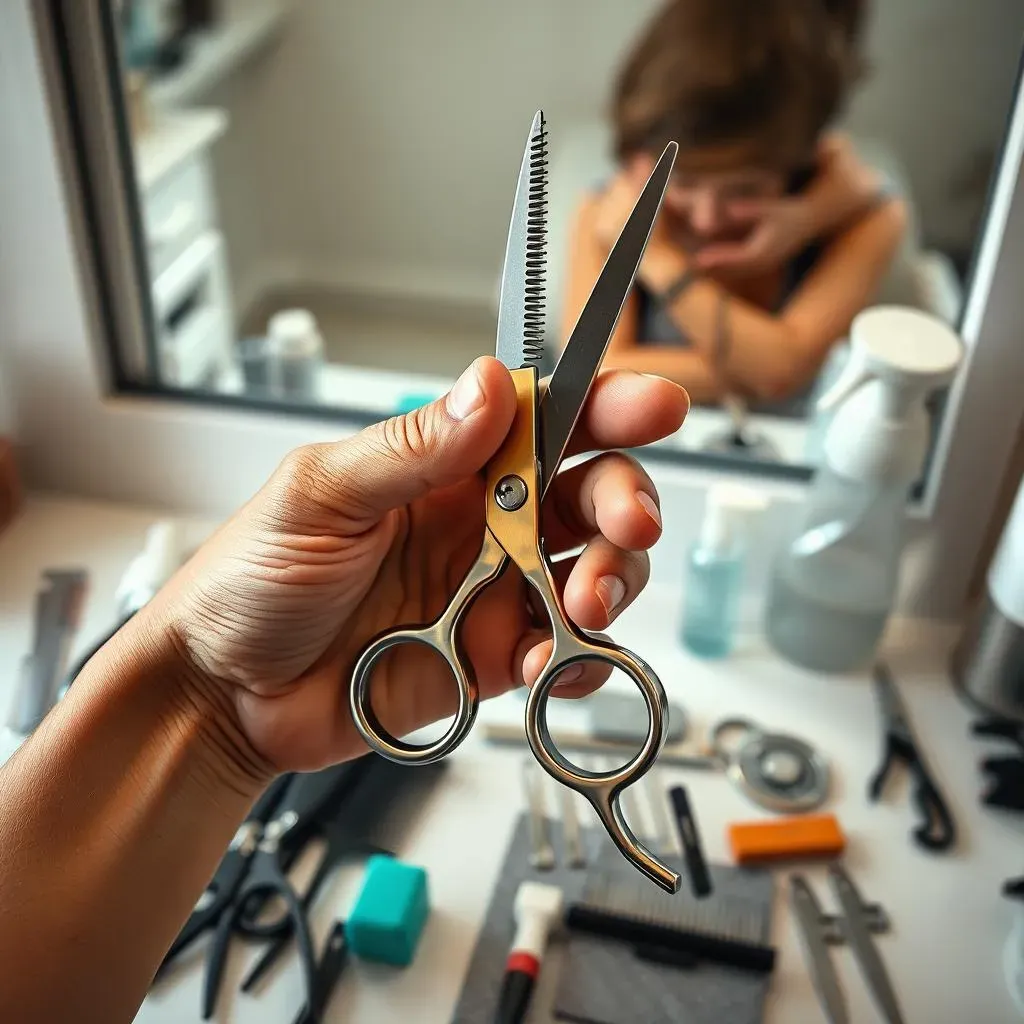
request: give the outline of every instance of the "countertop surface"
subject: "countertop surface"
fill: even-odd
[[[1018,1019],[1003,979],[1002,956],[1014,909],[999,893],[1004,879],[1020,874],[1024,821],[985,810],[977,802],[981,785],[977,764],[985,749],[968,735],[972,713],[954,696],[944,668],[954,633],[922,623],[894,622],[884,652],[909,709],[914,729],[960,828],[959,847],[945,855],[926,855],[908,839],[915,820],[904,779],[896,780],[883,804],[868,804],[865,783],[879,761],[881,738],[875,700],[866,674],[827,679],[795,669],[776,658],[755,637],[742,641],[732,658],[719,663],[697,662],[675,642],[679,593],[653,585],[612,631],[616,640],[637,651],[658,670],[671,700],[687,711],[689,740],[696,745],[713,722],[733,714],[805,738],[828,756],[834,780],[827,810],[837,814],[849,840],[845,864],[865,897],[886,907],[894,929],[876,941],[909,1022],[998,1022]],[[513,823],[523,806],[519,770],[523,751],[486,746],[477,732],[450,759],[449,772],[407,831],[399,856],[427,868],[433,909],[414,963],[401,971],[353,961],[334,994],[325,1020],[382,1024],[389,1021],[445,1022],[449,1021]],[[29,650],[32,604],[42,569],[81,567],[90,573],[91,589],[75,648],[84,649],[112,623],[115,586],[158,512],[47,496],[32,496],[20,518],[0,538],[0,712],[6,712],[21,658]],[[777,870],[773,935],[779,954],[764,1020],[771,1024],[825,1020],[810,983],[786,896],[788,870]],[[236,994],[237,983],[256,950],[237,943],[231,954],[218,1020],[257,1024],[290,1024],[301,1001],[301,980],[293,955],[257,998]],[[728,862],[727,824],[771,816],[748,802],[721,774],[662,768],[666,780],[686,781],[709,860]],[[193,956],[152,990],[137,1019],[145,1024],[199,1020],[202,959]],[[853,1023],[879,1020],[851,952],[833,952]],[[323,894],[316,908],[313,927],[319,940],[348,905],[359,882],[359,872],[344,870]],[[517,723],[522,718],[522,698],[511,694],[482,708],[481,721]],[[833,905],[822,866],[801,868],[826,907]],[[578,725],[579,709],[563,706],[551,714],[551,727]],[[189,527],[197,543],[215,524],[195,522]],[[554,783],[549,783],[548,808],[554,810]],[[548,1021],[541,1006],[530,1020]]]

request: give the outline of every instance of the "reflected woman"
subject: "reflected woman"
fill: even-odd
[[[686,387],[695,403],[715,403],[727,395],[740,396],[762,411],[799,412],[831,348],[845,336],[854,315],[871,302],[899,247],[908,223],[905,206],[856,155],[846,138],[828,131],[859,72],[858,40],[863,0],[671,0],[652,21],[620,73],[613,101],[614,141],[619,170],[601,189],[586,196],[577,211],[571,240],[563,338],[567,336],[663,145],[675,139],[681,147],[665,203],[609,349],[606,364],[664,375]]]

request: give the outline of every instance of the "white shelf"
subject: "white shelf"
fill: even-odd
[[[284,0],[247,0],[244,4],[233,5],[222,25],[215,29],[195,36],[189,43],[188,54],[184,64],[173,72],[153,78],[149,83],[148,96],[155,107],[168,107],[186,105],[200,98],[270,41],[280,31],[289,12],[289,3]]]
[[[135,165],[140,191],[148,192],[177,166],[197,152],[209,146],[226,131],[228,124],[226,112],[216,109],[194,109],[181,111],[161,110],[154,112],[152,127],[135,137]]]

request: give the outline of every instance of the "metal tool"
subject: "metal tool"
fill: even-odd
[[[651,668],[630,651],[579,630],[567,616],[544,553],[539,521],[540,504],[563,458],[629,291],[661,205],[677,152],[675,142],[665,148],[611,252],[542,396],[539,388],[537,365],[542,353],[544,322],[543,289],[545,271],[547,147],[543,116],[539,111],[532,123],[520,171],[512,215],[502,281],[496,355],[510,369],[517,396],[517,412],[505,441],[486,467],[485,531],[480,553],[445,610],[432,624],[388,631],[371,642],[355,663],[350,694],[351,713],[362,737],[382,756],[408,763],[433,763],[450,753],[465,739],[476,720],[479,702],[478,684],[459,643],[463,618],[481,590],[500,576],[511,560],[521,572],[547,611],[553,634],[552,654],[529,693],[525,710],[526,732],[532,752],[549,776],[586,797],[622,854],[639,870],[667,891],[677,892],[681,876],[642,847],[625,822],[618,803],[621,792],[651,769],[664,743],[667,700],[664,688]],[[584,773],[567,760],[554,744],[546,723],[547,704],[561,671],[584,660],[601,660],[626,673],[639,688],[649,714],[648,733],[629,763],[605,774]],[[452,724],[440,739],[416,746],[388,734],[371,707],[370,686],[374,665],[387,651],[406,643],[422,644],[444,657],[457,683],[458,707]]]
[[[544,871],[553,870],[556,863],[555,853],[550,838],[543,789],[543,778],[536,775],[536,764],[529,760],[525,760],[522,769],[522,781],[528,809],[531,841],[531,852],[530,863],[534,869]]]
[[[8,725],[19,735],[27,735],[34,731],[57,702],[58,694],[66,667],[71,641],[78,628],[88,586],[88,574],[79,570],[48,570],[43,573],[43,586],[36,596],[33,645],[31,651],[22,661],[18,690]]]
[[[572,731],[549,731],[551,742],[563,753],[571,751],[580,753],[627,757],[636,751],[637,743],[624,743],[619,741],[598,739],[588,734]],[[725,767],[724,762],[716,756],[694,753],[676,746],[666,744],[658,756],[658,763],[695,770],[718,771]],[[484,723],[479,727],[485,741],[500,745],[524,746],[529,741],[520,727],[494,723]]]
[[[883,720],[884,743],[882,764],[869,782],[869,797],[873,802],[879,799],[886,780],[895,761],[900,760],[906,764],[914,778],[913,800],[924,821],[912,833],[916,844],[928,850],[937,852],[949,850],[956,841],[956,828],[953,818],[941,793],[933,781],[912,731],[905,706],[886,665],[878,662],[874,671],[876,693]]]
[[[209,1019],[214,1010],[231,934],[238,932],[253,937],[272,937],[287,928],[297,941],[306,995],[305,1004],[314,1020],[319,1020],[320,1007],[316,987],[316,960],[305,907],[287,875],[287,861],[282,854],[291,834],[307,833],[325,806],[338,795],[339,785],[347,783],[349,765],[342,764],[314,773],[298,773],[292,776],[261,837],[251,860],[250,867],[230,907],[220,916],[210,949],[203,996],[203,1019]],[[262,925],[259,920],[260,910],[274,897],[278,897],[284,906],[283,914]]]
[[[715,757],[726,766],[726,773],[731,782],[753,802],[768,809],[785,813],[808,811],[819,807],[828,797],[830,781],[829,767],[823,756],[806,742],[790,735],[765,731],[745,718],[729,718],[719,722],[712,730],[710,747]],[[725,743],[726,733],[738,731],[741,735],[735,747]]]
[[[663,852],[674,852],[676,842],[669,817],[666,800],[667,789],[660,769],[656,767],[645,780],[646,784],[646,791],[650,807],[652,824],[654,829],[653,840],[657,848]]]
[[[828,946],[848,944],[859,964],[870,991],[890,1024],[902,1021],[884,966],[874,946],[873,935],[888,932],[891,923],[880,905],[867,903],[862,899],[845,871],[838,864],[829,868],[829,878],[841,909],[839,915],[824,912],[813,890],[802,875],[792,875],[790,881],[790,900],[813,986],[831,1024],[849,1024],[846,1001]]]
[[[586,857],[580,824],[575,805],[576,796],[575,792],[567,787],[559,787],[561,802],[563,827],[562,832],[564,847],[569,867],[575,869],[586,867]]]
[[[879,927],[880,923],[877,914],[861,897],[849,875],[838,865],[831,865],[828,872],[829,881],[842,911],[841,925],[845,939],[853,951],[876,1004],[889,1024],[903,1024],[904,1020],[893,988],[884,964],[875,946],[873,932],[886,929]]]
[[[824,912],[813,891],[803,876],[794,875],[790,880],[790,904],[796,920],[805,958],[812,983],[830,1024],[848,1024],[849,1019],[844,995],[827,946],[832,938],[826,936],[825,930],[830,919]]]

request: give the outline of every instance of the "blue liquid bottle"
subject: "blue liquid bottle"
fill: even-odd
[[[700,536],[689,551],[684,586],[681,638],[685,647],[699,657],[712,659],[726,657],[733,648],[743,587],[744,567],[752,521],[766,506],[765,498],[750,489],[732,485],[718,485],[709,489]]]

